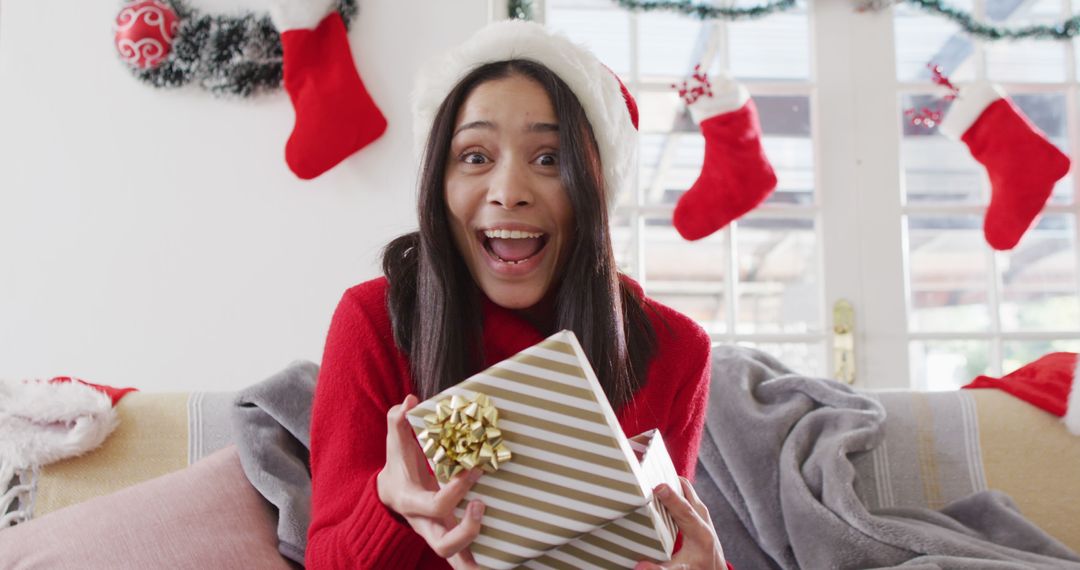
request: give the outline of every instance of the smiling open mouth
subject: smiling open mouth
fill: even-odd
[[[485,250],[495,259],[501,262],[513,265],[525,262],[541,251],[545,247],[549,237],[545,233],[514,230],[494,229],[477,232]]]

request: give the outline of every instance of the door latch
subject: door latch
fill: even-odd
[[[856,376],[854,349],[854,334],[855,324],[854,309],[851,303],[844,299],[840,299],[834,304],[833,319],[834,377],[839,380],[850,384],[854,383]]]

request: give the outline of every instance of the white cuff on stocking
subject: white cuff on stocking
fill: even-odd
[[[959,140],[963,135],[974,123],[988,106],[997,100],[1006,97],[1005,93],[998,85],[985,82],[980,82],[960,89],[959,94],[939,126],[939,132],[955,140]]]
[[[280,32],[297,29],[314,29],[335,6],[336,0],[275,0],[271,3],[270,10],[271,19],[276,29]]]
[[[748,91],[743,85],[726,76],[719,75],[712,80],[712,96],[702,96],[688,107],[692,118],[698,124],[714,116],[740,109],[750,98]]]

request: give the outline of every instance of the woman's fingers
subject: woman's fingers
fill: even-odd
[[[701,501],[689,480],[684,477],[680,477],[680,482],[682,486],[683,494],[696,513],[712,528],[711,518],[707,506]]]
[[[666,484],[661,484],[654,489],[654,493],[658,496],[680,529],[688,539],[711,542],[715,539],[712,528],[703,520],[686,499],[680,496]]]
[[[459,522],[440,537],[428,542],[433,551],[442,558],[450,558],[464,551],[476,538],[480,531],[484,505],[477,501],[473,501],[467,506],[465,515]],[[451,524],[454,517],[449,517]]]
[[[418,400],[414,395],[409,394],[402,403],[391,407],[387,414],[388,444],[391,438],[395,438],[399,442],[404,442],[414,438],[414,432],[406,417],[407,412],[414,408],[418,404]]]
[[[441,519],[451,516],[455,508],[462,500],[483,473],[479,468],[469,471],[460,473],[438,491],[432,492],[408,493],[403,499],[403,515],[410,516],[422,516]]]

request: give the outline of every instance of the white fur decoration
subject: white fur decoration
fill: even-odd
[[[6,381],[0,379],[0,472],[4,473],[42,466],[63,459],[83,454],[98,447],[120,422],[109,396],[95,389],[75,381],[59,383]]]
[[[712,117],[731,112],[742,108],[750,98],[748,90],[740,83],[725,75],[717,75],[712,81],[712,96],[702,96],[688,106],[692,119],[698,124]]]
[[[270,6],[270,15],[275,28],[280,32],[297,29],[314,29],[333,9],[335,0],[273,0]]]
[[[1007,95],[998,85],[985,82],[980,82],[961,88],[955,100],[939,126],[939,130],[942,134],[955,140],[960,140],[964,134],[976,121],[987,107]]]
[[[437,111],[443,100],[457,82],[472,70],[486,63],[518,58],[535,61],[550,69],[568,85],[583,107],[598,144],[605,182],[606,199],[609,210],[613,209],[619,190],[629,191],[637,163],[637,135],[617,78],[588,49],[573,42],[561,33],[550,31],[540,24],[519,20],[506,20],[488,25],[462,44],[422,66],[416,77],[412,98],[414,142],[417,155],[422,154]]]
[[[1080,388],[1076,377],[1080,376],[1080,355],[1077,358],[1077,364],[1072,377],[1072,383],[1070,387],[1070,393],[1066,405],[1066,411],[1062,419],[1070,432],[1075,435],[1080,436]]]

